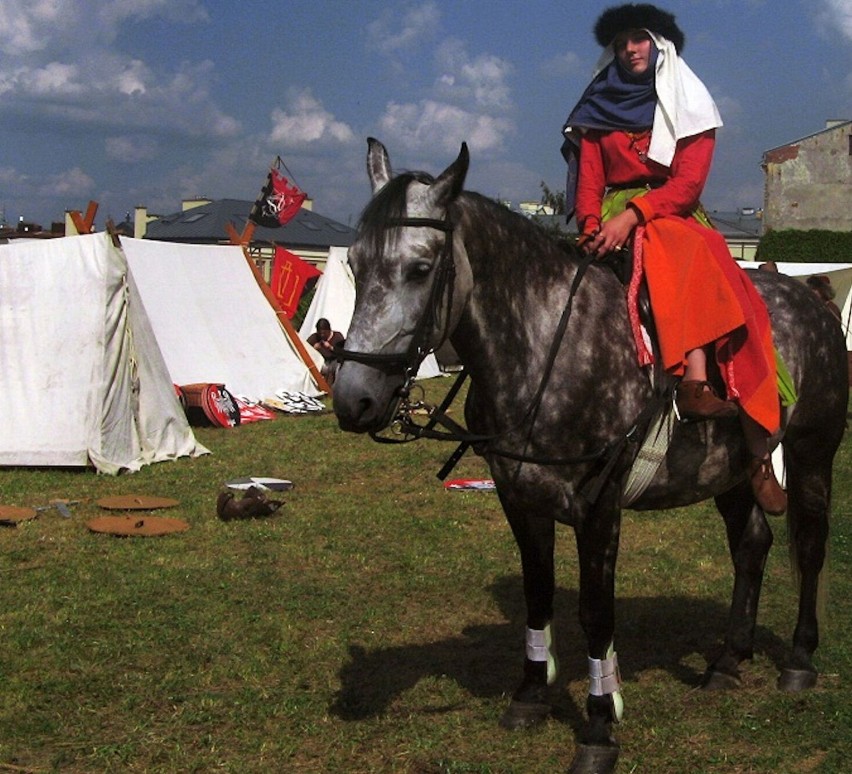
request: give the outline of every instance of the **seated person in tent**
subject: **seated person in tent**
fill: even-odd
[[[329,321],[325,318],[319,318],[316,324],[316,331],[308,337],[307,342],[323,356],[324,361],[321,373],[327,380],[331,381],[335,367],[335,359],[334,350],[337,345],[343,345],[344,337],[339,331],[333,331]]]

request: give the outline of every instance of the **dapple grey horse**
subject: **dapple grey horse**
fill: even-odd
[[[501,722],[506,728],[532,725],[547,716],[557,666],[551,624],[554,613],[554,535],[557,521],[573,526],[579,558],[579,617],[586,639],[591,684],[571,772],[612,771],[619,752],[612,732],[623,707],[615,649],[614,587],[623,485],[638,448],[637,428],[655,393],[650,379],[638,366],[623,286],[611,270],[598,264],[586,265],[579,253],[561,246],[533,222],[478,194],[462,190],[470,158],[466,147],[437,179],[423,172],[393,175],[386,148],[372,137],[368,142],[367,168],[374,195],[363,212],[349,259],[356,283],[356,304],[333,390],[333,404],[341,429],[357,432],[377,431],[390,424],[421,358],[448,336],[471,380],[465,411],[468,430],[481,440],[474,447],[488,462],[502,506],[519,548],[527,613],[523,677]],[[753,271],[750,276],[769,308],[775,345],[791,375],[799,400],[783,412],[789,540],[799,584],[799,609],[790,658],[779,679],[781,689],[799,690],[813,686],[818,675],[811,659],[818,644],[818,594],[828,535],[833,460],[844,431],[849,389],[845,343],[838,324],[804,285],[781,275]],[[745,475],[748,455],[736,418],[676,425],[664,460],[643,493],[630,507],[637,510],[666,509],[714,498],[725,524],[735,575],[729,623],[721,655],[707,669],[709,687],[736,686],[740,662],[751,657],[764,564],[773,539],[766,516],[756,505]]]

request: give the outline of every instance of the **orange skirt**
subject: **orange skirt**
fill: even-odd
[[[780,410],[774,352],[769,316],[764,303],[746,274],[735,262],[721,234],[691,219],[667,217],[650,220],[646,225],[643,247],[644,266],[664,367],[670,374],[684,374],[686,353],[696,348],[714,344],[715,356],[730,399],[736,400],[747,414],[771,434],[780,427]]]

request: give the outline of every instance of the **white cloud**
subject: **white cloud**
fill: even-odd
[[[514,68],[508,61],[487,53],[471,57],[464,42],[454,38],[440,44],[435,53],[436,76],[431,94],[416,102],[390,101],[379,121],[383,137],[409,151],[420,155],[431,148],[446,153],[456,153],[462,140],[468,142],[472,150],[480,154],[494,154],[502,151],[507,136],[514,132],[514,124],[510,117],[513,109],[509,80]]]
[[[0,27],[3,31],[0,41],[0,51],[8,56],[17,56],[46,49],[50,46],[53,32],[64,17],[77,11],[79,3],[74,0],[0,0]]]
[[[567,52],[562,54],[555,56],[544,62],[541,69],[543,74],[550,77],[561,78],[570,76],[585,75],[586,66],[581,60],[579,56],[573,52]]]
[[[106,0],[102,1],[80,0],[82,5],[95,5],[97,16],[103,28],[113,31],[126,21],[160,17],[185,23],[198,23],[208,21],[210,16],[200,0]]]
[[[0,52],[10,56],[20,56],[43,51],[52,51],[55,57],[71,50],[82,51],[93,46],[106,46],[113,42],[122,25],[156,17],[161,17],[183,23],[199,23],[208,20],[208,14],[200,0],[0,0],[0,29],[4,30],[0,43]]]
[[[367,26],[368,45],[383,55],[390,56],[405,52],[432,38],[438,29],[440,18],[440,11],[435,2],[430,1],[410,8],[400,15],[399,8],[387,8],[378,19]]]
[[[48,126],[52,121],[86,126],[90,131],[99,128],[109,131],[118,126],[182,134],[189,137],[224,138],[234,136],[241,128],[239,121],[221,111],[211,96],[213,63],[185,64],[166,79],[159,80],[144,62],[103,51],[97,51],[73,64],[52,62],[40,67],[21,67],[0,73],[0,89],[7,110],[29,115]]]
[[[11,167],[0,167],[0,184],[13,186],[19,196],[46,196],[46,197],[87,194],[94,190],[95,184],[93,178],[79,167],[75,167],[46,177],[35,177],[24,174]]]
[[[47,196],[81,197],[87,195],[95,189],[95,181],[79,167],[75,167],[47,178],[40,187],[38,193]]]
[[[0,89],[6,114],[23,116],[49,130],[58,121],[63,127],[79,125],[94,133],[101,127],[108,132],[121,127],[216,139],[234,136],[241,124],[219,108],[213,96],[214,70],[211,61],[182,65],[173,72],[157,72],[154,65],[115,49],[113,44],[121,26],[157,16],[187,23],[207,20],[207,14],[199,0],[0,0],[0,28],[5,29],[0,41],[0,52],[7,55],[0,60]]]
[[[142,135],[124,135],[122,136],[108,137],[105,141],[105,149],[106,155],[109,159],[125,163],[136,163],[157,158],[160,149],[159,144],[153,137]]]
[[[291,94],[286,111],[276,107],[271,116],[273,126],[269,136],[269,143],[290,148],[322,143],[343,144],[350,143],[355,137],[353,131],[346,123],[336,120],[313,95],[309,89]]]
[[[492,55],[483,54],[473,58],[469,56],[463,43],[457,40],[450,40],[441,45],[436,53],[436,61],[440,72],[436,81],[436,92],[454,102],[468,105],[472,103],[477,107],[485,110],[499,111],[511,108],[510,89],[507,81],[513,70],[511,63]]]
[[[821,0],[817,18],[820,25],[826,32],[838,32],[849,41],[852,42],[852,0]]]
[[[449,153],[457,152],[460,142],[465,141],[478,153],[494,152],[502,148],[505,136],[512,131],[512,124],[506,119],[468,111],[456,106],[432,100],[424,100],[419,103],[389,103],[379,122],[384,136],[409,151],[420,152],[427,148],[436,148]]]

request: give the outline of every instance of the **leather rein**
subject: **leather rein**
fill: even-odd
[[[370,431],[372,439],[381,443],[404,443],[424,438],[458,442],[458,447],[437,475],[443,480],[471,445],[486,445],[488,453],[522,462],[545,465],[572,465],[607,459],[594,496],[599,492],[628,441],[634,439],[641,426],[649,419],[657,404],[653,401],[646,406],[628,431],[593,453],[568,458],[540,457],[521,454],[494,446],[492,442],[528,424],[532,428],[551,375],[571,315],[574,299],[586,271],[595,258],[586,254],[578,265],[563,312],[550,347],[538,388],[523,416],[513,427],[494,434],[486,435],[472,433],[447,416],[447,411],[467,376],[466,370],[462,370],[441,405],[430,410],[427,425],[418,425],[412,418],[413,410],[418,407],[408,401],[417,371],[423,359],[436,348],[428,345],[429,338],[437,323],[442,301],[446,296],[446,322],[440,343],[447,339],[455,277],[456,273],[453,246],[454,225],[448,215],[444,220],[412,217],[388,220],[386,227],[425,227],[443,231],[445,238],[426,309],[418,322],[406,352],[385,354],[344,350],[339,344],[334,351],[339,362],[350,360],[393,373],[400,372],[406,380],[396,393],[403,403],[393,424],[398,428],[399,438],[390,438]],[[446,429],[436,429],[439,424]]]

